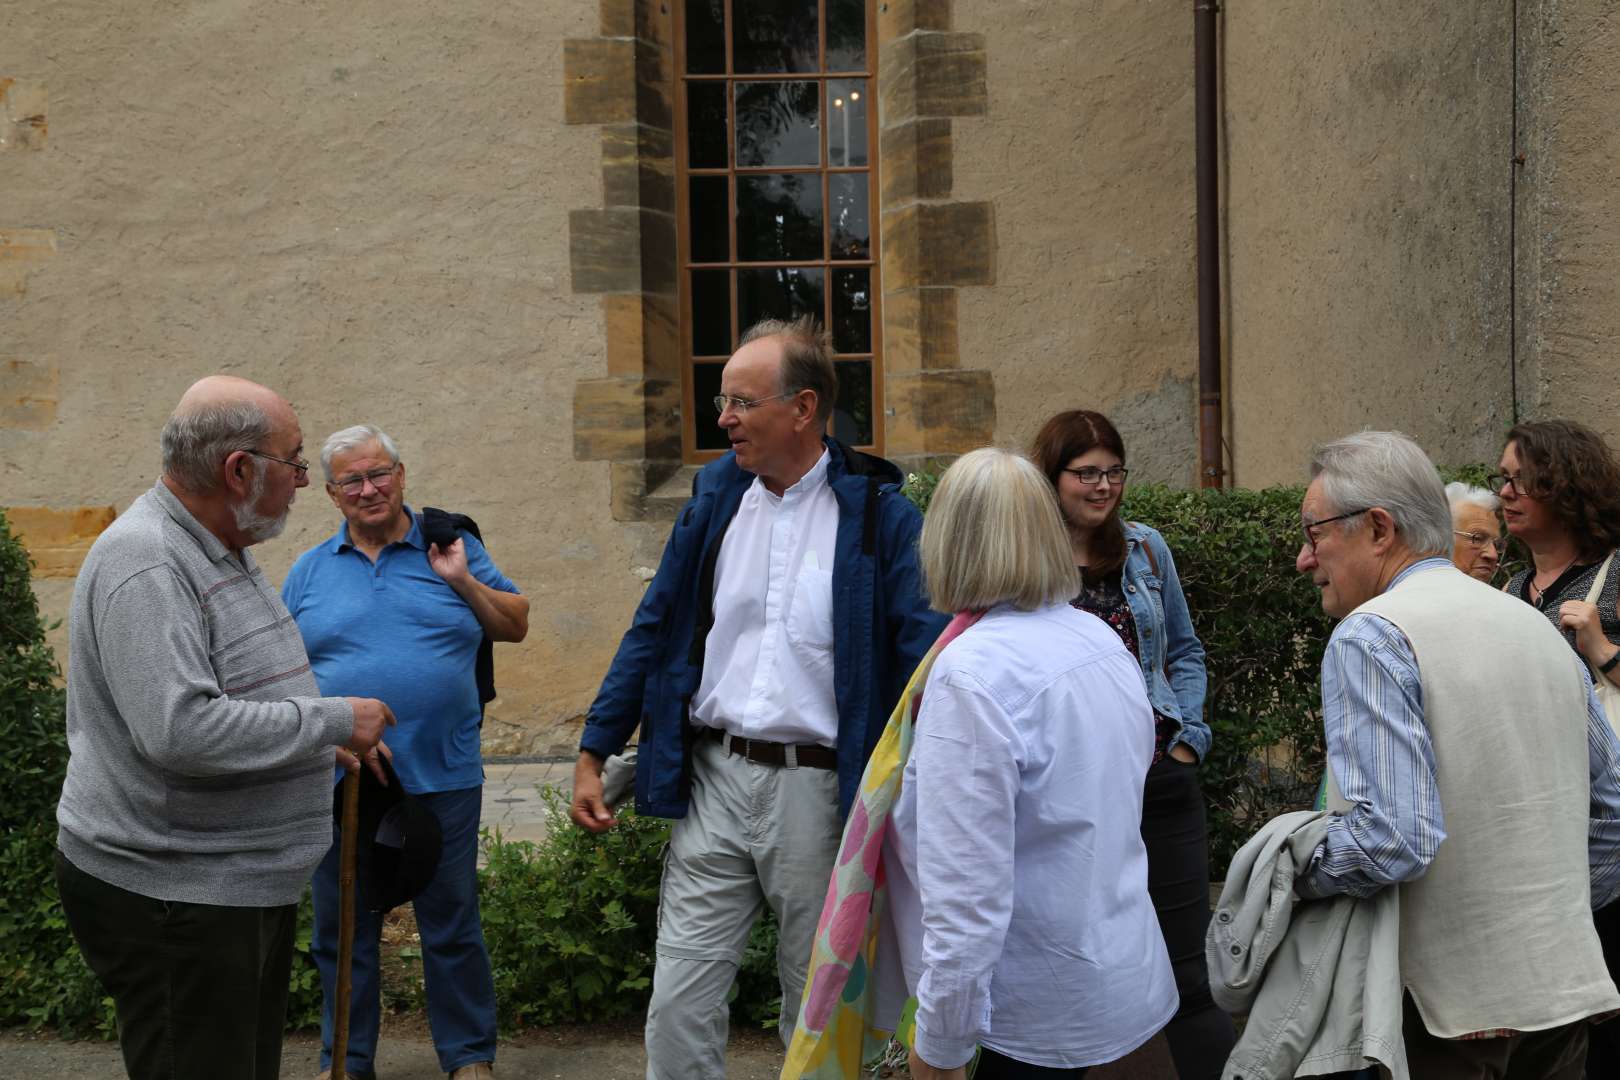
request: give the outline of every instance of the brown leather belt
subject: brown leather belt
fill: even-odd
[[[738,754],[753,762],[779,767],[802,767],[837,771],[837,755],[835,750],[814,744],[788,744],[729,736],[728,754]],[[721,729],[703,726],[698,728],[699,737],[727,745],[728,733]]]

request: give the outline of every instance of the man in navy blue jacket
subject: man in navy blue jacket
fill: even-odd
[[[642,813],[676,818],[662,884],[656,968],[646,1031],[649,1080],[723,1077],[728,995],[747,938],[764,902],[778,916],[783,1045],[791,1038],[814,934],[843,827],[864,767],[908,678],[945,623],[927,606],[916,556],[922,516],[899,491],[899,469],[824,436],[837,389],[826,336],[808,319],[794,323],[768,321],[752,327],[724,369],[716,405],[733,451],[703,469],[588,716],[574,778],[573,821],[596,833],[615,822],[602,797],[602,763],[639,732],[635,796]]]

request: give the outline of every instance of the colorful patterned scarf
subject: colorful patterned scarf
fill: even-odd
[[[883,843],[911,747],[913,728],[931,667],[942,649],[982,616],[982,611],[957,613],[927,653],[906,686],[867,765],[846,824],[812,949],[809,972],[794,1034],[781,1075],[784,1080],[855,1080],[864,1064],[883,1052],[890,1032],[875,1025],[874,967],[886,895],[882,863]]]

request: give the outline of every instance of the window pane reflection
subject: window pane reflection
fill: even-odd
[[[753,176],[737,175],[737,213],[738,259],[746,261],[783,261],[822,258],[822,231],[821,176],[814,172]]]
[[[729,438],[725,430],[718,427],[718,415],[713,406],[713,398],[719,394],[723,364],[717,363],[698,363],[693,366],[694,420],[695,446],[701,450],[729,450]]]
[[[692,306],[692,350],[694,356],[728,356],[731,351],[730,296],[729,270],[692,270],[690,274]]]
[[[828,157],[830,166],[864,166],[868,164],[867,127],[867,111],[869,100],[866,80],[848,79],[828,79]]]
[[[836,364],[838,380],[838,396],[830,426],[832,435],[850,445],[872,445],[874,433],[873,420],[872,365],[870,360],[841,361]]]
[[[871,304],[870,269],[833,270],[832,323],[833,346],[836,353],[866,353],[871,351]]]
[[[720,81],[688,82],[688,148],[689,166],[693,168],[723,168],[727,167],[726,84]]]
[[[818,11],[815,3],[804,0],[732,0],[734,70],[739,73],[816,72],[819,61]]]
[[[744,331],[758,321],[767,318],[791,320],[808,313],[819,319],[823,318],[824,272],[821,268],[775,268],[738,271],[738,293],[739,325]]]
[[[829,177],[831,259],[865,259],[870,257],[869,191],[867,173],[853,174],[834,174]]]
[[[737,167],[782,166],[815,166],[820,163],[819,102],[818,84],[809,81],[736,82]]]
[[[865,69],[865,0],[826,0],[827,30],[826,71],[856,71]]]
[[[720,74],[725,72],[724,0],[686,0],[686,36],[687,72],[695,74]]]
[[[690,253],[692,262],[726,262],[729,258],[729,199],[727,178],[723,176],[697,176],[690,179]]]

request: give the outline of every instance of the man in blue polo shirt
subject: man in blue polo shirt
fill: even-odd
[[[299,627],[318,683],[326,694],[374,696],[390,704],[399,722],[389,745],[400,782],[436,814],[444,836],[441,860],[434,882],[413,901],[422,943],[428,1014],[440,1065],[455,1080],[489,1077],[496,1051],[496,1006],[491,969],[479,921],[475,865],[483,779],[479,734],[481,704],[473,672],[481,640],[521,641],[527,632],[529,603],[495,566],[476,537],[463,535],[445,549],[425,542],[419,517],[404,504],[405,470],[392,440],[379,429],[363,424],[332,434],[321,449],[327,493],[346,520],[334,537],[304,553],[291,568],[282,595]],[[380,1016],[378,968],[381,916],[361,911],[357,916],[346,1071],[350,1077],[371,1078]],[[315,922],[312,949],[323,984],[322,1067],[328,1070],[332,1043],[338,912],[338,846],[335,842],[314,877]]]

